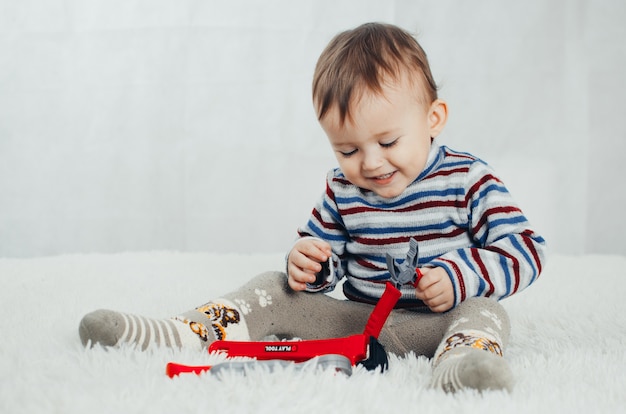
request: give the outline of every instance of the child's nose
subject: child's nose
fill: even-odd
[[[379,168],[383,163],[383,159],[382,154],[378,151],[374,150],[370,150],[365,152],[362,163],[363,170],[368,171],[373,171]]]

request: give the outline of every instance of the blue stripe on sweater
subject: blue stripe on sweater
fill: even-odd
[[[500,264],[505,277],[505,282],[506,290],[504,295],[505,297],[510,295],[511,294],[512,286],[512,280],[510,271],[509,266],[507,260],[504,256],[500,255]]]
[[[388,202],[384,203],[385,209],[390,209],[407,204],[419,199],[423,199],[426,197],[436,197],[463,196],[465,193],[465,189],[461,187],[454,187],[441,190],[431,190],[414,193],[408,196],[393,202]],[[362,197],[356,196],[344,197],[336,196],[337,205],[346,208],[350,208],[346,204],[356,203],[359,205],[374,208],[380,208],[379,204],[370,203]]]
[[[344,242],[346,241],[346,237],[342,234],[337,234],[329,233],[325,231],[314,223],[313,221],[308,221],[308,227],[313,231],[314,235],[325,240],[337,241]]]
[[[508,190],[504,187],[499,184],[492,184],[482,189],[478,194],[478,198],[477,198],[472,202],[471,207],[472,209],[476,208],[476,206],[480,204],[485,197],[486,194],[492,191],[500,192],[501,193],[508,193]]]
[[[489,229],[493,229],[499,226],[515,225],[516,224],[525,223],[528,221],[524,215],[517,215],[519,216],[502,218],[489,221]],[[483,232],[483,234],[479,240],[482,247],[487,243],[487,239],[489,234],[488,232]]]
[[[329,212],[332,216],[334,221],[337,223],[341,223],[342,226],[343,224],[343,220],[338,211],[332,206],[327,202],[326,198],[324,198],[323,205],[324,209]]]

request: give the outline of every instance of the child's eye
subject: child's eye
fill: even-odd
[[[353,155],[357,152],[357,149],[355,149],[351,151],[341,151],[339,152],[343,155],[342,156],[347,158]]]
[[[389,148],[393,146],[398,142],[399,138],[397,138],[393,140],[393,141],[385,143],[380,143],[380,146],[384,148]]]

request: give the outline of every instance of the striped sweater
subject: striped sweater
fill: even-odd
[[[477,296],[501,299],[524,289],[536,280],[540,273],[545,259],[545,241],[532,228],[504,185],[487,164],[470,154],[455,151],[434,142],[425,169],[413,183],[399,196],[389,199],[383,198],[370,191],[359,188],[347,180],[338,168],[328,172],[326,191],[316,205],[306,226],[299,229],[299,235],[318,237],[329,242],[340,261],[338,275],[328,288],[332,289],[339,279],[345,276],[344,291],[349,299],[372,302],[381,296],[389,276],[385,256],[387,252],[399,261],[405,258],[410,238],[416,238],[419,246],[419,266],[441,266],[447,271],[453,283],[455,294],[455,306],[467,298]],[[402,303],[406,306],[424,306],[415,296],[415,288],[407,286],[402,288]]]

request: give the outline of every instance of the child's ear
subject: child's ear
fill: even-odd
[[[429,110],[428,117],[429,126],[431,137],[436,137],[442,131],[446,124],[448,115],[447,103],[440,99],[436,99],[431,105]]]

